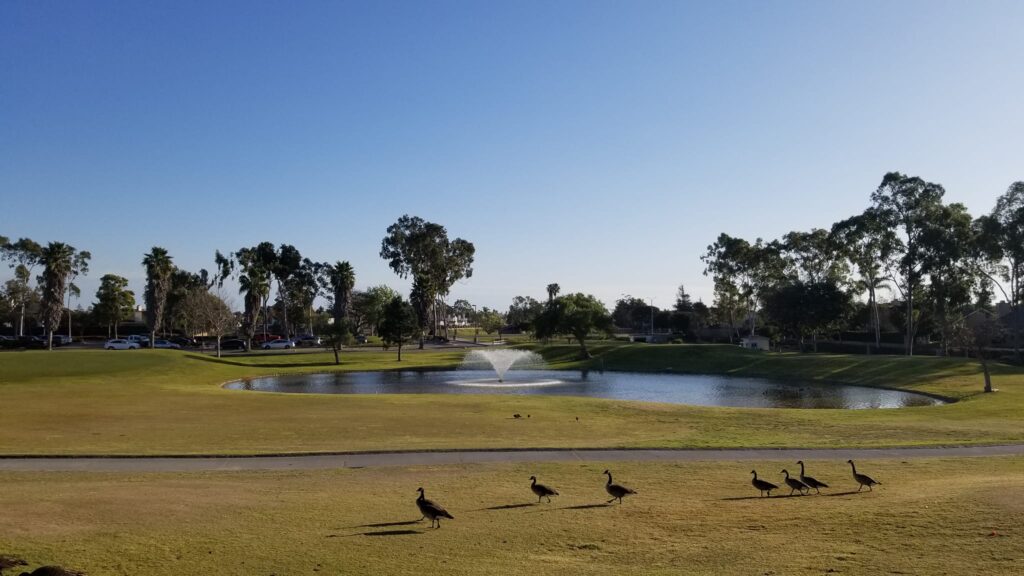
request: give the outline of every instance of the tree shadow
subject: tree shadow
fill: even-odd
[[[326,367],[339,365],[332,361],[310,362],[293,362],[285,363],[281,362],[271,363],[252,363],[236,361],[223,357],[219,358],[212,356],[207,356],[199,354],[186,354],[187,358],[213,363],[227,365],[250,368],[277,368],[300,367]]]

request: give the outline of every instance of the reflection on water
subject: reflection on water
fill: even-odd
[[[258,378],[230,383],[228,389],[292,393],[345,394],[391,394],[424,393],[548,395],[575,396],[713,406],[776,408],[843,408],[847,409],[892,408],[941,404],[940,400],[910,392],[855,386],[807,382],[787,382],[765,379],[721,376],[536,370],[512,370],[500,387],[491,371],[458,370],[449,371],[352,372],[346,373],[292,375]]]

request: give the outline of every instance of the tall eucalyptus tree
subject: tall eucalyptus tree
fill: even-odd
[[[941,185],[925,181],[918,177],[912,177],[896,172],[885,174],[880,185],[872,195],[873,205],[884,225],[896,233],[895,256],[889,271],[890,277],[904,298],[906,309],[905,315],[906,319],[905,349],[907,355],[912,355],[916,336],[915,297],[919,292],[925,275],[923,269],[925,245],[922,238],[941,204],[945,191]]]
[[[18,335],[23,337],[26,306],[32,298],[33,289],[30,283],[34,268],[41,264],[43,248],[40,244],[28,238],[22,238],[12,242],[4,237],[4,242],[0,243],[0,258],[9,262],[10,267],[14,269],[14,280],[16,289],[12,291],[16,300],[13,304],[19,310]]]

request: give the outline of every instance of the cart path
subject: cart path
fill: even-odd
[[[15,472],[116,472],[120,473],[296,470],[317,470],[371,467],[538,462],[652,461],[667,462],[696,461],[732,461],[854,459],[892,459],[1024,455],[1024,444],[1011,445],[916,448],[781,449],[548,449],[387,452],[221,457],[202,456],[140,457],[0,457],[0,471]]]

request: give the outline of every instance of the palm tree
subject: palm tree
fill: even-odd
[[[352,295],[355,283],[355,276],[353,267],[345,260],[332,265],[326,264],[323,268],[322,282],[332,302],[331,310],[334,323],[331,340],[337,365],[340,361],[339,356],[339,349],[347,335],[347,322]]]
[[[239,286],[240,292],[243,296],[244,308],[244,325],[248,342],[250,346],[257,327],[261,309],[269,296],[271,286],[269,276],[255,271],[249,274],[243,274],[239,276]]]
[[[145,267],[147,279],[144,297],[146,309],[146,319],[150,332],[149,346],[153,349],[157,333],[161,328],[169,290],[171,285],[171,278],[174,271],[174,266],[167,250],[159,247],[153,247],[150,252],[143,259],[142,263]]]
[[[52,350],[53,334],[59,324],[63,311],[63,303],[69,276],[74,266],[75,248],[62,242],[51,242],[41,250],[40,261],[44,268],[40,278],[43,289],[42,298],[43,317],[48,340],[48,348]]]
[[[548,301],[549,303],[553,301],[555,297],[559,294],[560,290],[560,285],[556,283],[548,284],[546,288],[548,296]]]

